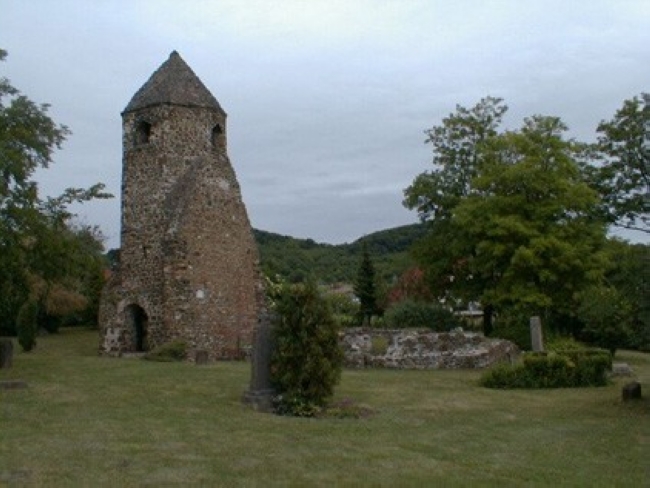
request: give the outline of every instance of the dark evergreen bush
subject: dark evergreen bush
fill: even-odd
[[[18,341],[24,351],[27,352],[31,351],[36,345],[36,337],[38,330],[38,323],[39,305],[33,300],[28,300],[20,308],[16,321],[16,330],[17,328]]]
[[[384,319],[384,324],[386,328],[396,329],[401,328],[428,328],[438,332],[446,332],[457,327],[463,326],[460,319],[447,309],[437,304],[405,300],[392,306],[385,312]]]
[[[276,291],[273,297],[275,317],[273,325],[274,347],[271,364],[272,383],[277,395],[275,404],[277,413],[301,416],[313,416],[324,406],[333,394],[333,390],[340,378],[343,359],[343,354],[339,346],[338,327],[326,302],[319,294],[315,286],[310,284],[290,285],[285,284]]]

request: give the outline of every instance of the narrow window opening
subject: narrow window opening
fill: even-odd
[[[212,146],[216,148],[220,148],[225,146],[225,137],[223,129],[219,123],[213,127],[211,134],[211,140]]]
[[[145,121],[139,121],[136,127],[136,145],[146,144],[150,142],[151,130],[151,124]]]

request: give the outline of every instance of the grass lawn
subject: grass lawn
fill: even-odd
[[[248,363],[225,362],[199,367],[183,363],[154,363],[136,359],[105,358],[97,356],[98,336],[94,330],[64,329],[60,334],[39,338],[35,351],[25,354],[15,345],[14,368],[0,371],[0,380],[22,378],[30,386],[24,390],[0,391],[0,486],[167,486],[171,485],[244,486],[650,486],[650,355],[622,351],[615,360],[629,362],[643,386],[644,400],[622,404],[621,387],[629,377],[602,388],[525,391],[488,390],[477,386],[478,371],[402,371],[380,370],[345,371],[336,399],[350,398],[375,410],[375,415],[366,419],[297,419],[257,413],[243,406],[240,399],[250,380]]]

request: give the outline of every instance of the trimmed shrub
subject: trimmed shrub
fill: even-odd
[[[285,285],[274,293],[273,300],[274,317],[273,326],[274,348],[271,361],[271,378],[273,387],[278,394],[274,402],[277,414],[313,417],[324,407],[333,394],[333,390],[340,378],[343,360],[343,353],[339,346],[338,327],[326,302],[319,294],[315,286],[311,284]]]
[[[384,324],[386,328],[398,329],[403,328],[428,328],[437,332],[446,332],[455,328],[462,326],[462,322],[450,311],[439,305],[431,303],[418,302],[410,300],[405,300],[390,307],[384,314]]]
[[[480,385],[488,388],[501,389],[528,388],[532,388],[533,380],[525,369],[520,365],[514,366],[504,363],[500,363],[483,374],[479,380]]]
[[[499,365],[483,374],[479,382],[484,387],[509,389],[514,388],[553,388],[603,386],[607,384],[606,370],[611,369],[611,356],[608,351],[600,349],[586,349],[547,353],[528,353],[524,355],[522,363],[513,366],[504,364]]]
[[[38,330],[38,323],[39,305],[33,300],[28,300],[20,308],[16,321],[16,325],[18,340],[19,343],[24,352],[29,352],[36,346],[36,338]]]
[[[576,340],[571,337],[563,336],[559,336],[553,337],[553,336],[546,339],[545,342],[545,349],[550,352],[584,351],[588,349],[588,347],[582,343]]]
[[[180,340],[176,340],[162,345],[147,353],[144,357],[145,360],[148,360],[162,362],[167,362],[182,361],[185,359],[187,346],[186,342]]]
[[[523,360],[523,366],[532,383],[531,387],[536,388],[553,388],[575,386],[572,380],[575,364],[566,356],[554,354],[545,355],[541,354],[532,353],[524,355]]]
[[[603,349],[589,348],[591,349],[559,351],[557,353],[565,356],[571,359],[575,365],[574,376],[574,386],[605,386],[607,383],[607,371],[612,369],[612,356],[607,350]]]

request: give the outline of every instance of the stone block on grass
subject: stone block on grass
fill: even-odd
[[[622,391],[622,399],[625,403],[626,401],[642,399],[641,386],[639,382],[632,382],[623,386]]]
[[[12,367],[13,355],[13,343],[11,339],[0,339],[0,369],[8,369]]]

